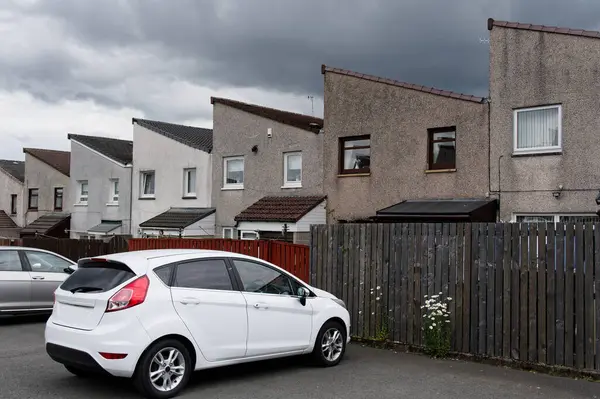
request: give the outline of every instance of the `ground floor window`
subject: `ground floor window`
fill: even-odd
[[[240,231],[240,239],[245,240],[258,240],[260,237],[258,232],[254,231]]]
[[[596,222],[600,222],[600,217],[595,214],[589,214],[583,213],[581,214],[515,214],[513,217],[513,222],[520,223],[577,223]]]
[[[225,239],[233,239],[237,238],[235,235],[235,229],[230,227],[224,227],[222,231],[222,237]]]

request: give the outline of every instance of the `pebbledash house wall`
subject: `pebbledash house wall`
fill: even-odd
[[[341,220],[354,220],[374,216],[378,210],[408,199],[459,198],[483,198],[488,191],[488,104],[451,98],[329,71],[324,66],[324,149],[323,153],[324,191],[328,199],[328,224]],[[428,173],[428,128],[456,126],[456,171],[443,173]],[[352,175],[339,177],[339,137],[364,135],[371,135],[371,157],[370,174],[366,176]]]
[[[600,126],[599,100],[600,64],[600,39],[516,29],[490,25],[490,65],[491,131],[491,187],[493,191],[500,191],[500,219],[504,221],[514,220],[514,214],[542,213],[553,214],[573,213],[580,214],[594,214],[597,209],[595,201],[600,185],[600,141],[598,137]],[[519,156],[513,155],[513,113],[514,109],[560,104],[562,108],[562,153]],[[560,190],[561,184],[563,189],[558,199],[552,193]]]
[[[223,227],[235,227],[236,223],[234,217],[261,198],[270,195],[321,195],[323,191],[322,148],[323,134],[318,134],[254,115],[217,102],[213,105],[213,202],[216,206],[216,237],[222,237]],[[244,189],[223,189],[223,157],[244,156]],[[302,151],[302,188],[281,188],[284,184],[284,152]],[[309,234],[297,233],[294,242],[307,243]],[[272,138],[267,137],[268,128],[272,128]],[[255,144],[258,148],[256,155],[251,150]]]

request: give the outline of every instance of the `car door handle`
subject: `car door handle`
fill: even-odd
[[[200,303],[200,300],[199,300],[195,298],[184,298],[178,301],[181,302],[179,303],[186,305],[196,305]]]
[[[42,276],[33,276],[32,279],[35,280],[43,280],[46,278]]]
[[[264,303],[255,303],[254,306],[257,309],[268,309],[268,306]]]

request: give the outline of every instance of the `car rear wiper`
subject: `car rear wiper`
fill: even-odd
[[[79,292],[87,292],[102,291],[103,289],[98,287],[84,286],[80,287],[77,287],[70,290],[70,292],[74,293]]]

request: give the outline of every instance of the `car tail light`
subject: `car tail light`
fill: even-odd
[[[143,303],[145,300],[149,285],[149,278],[145,275],[133,281],[113,295],[108,301],[106,312],[112,312],[127,309]]]
[[[126,355],[128,354],[112,353],[99,352],[100,355],[106,359],[111,360],[118,360],[123,359],[128,356]]]

